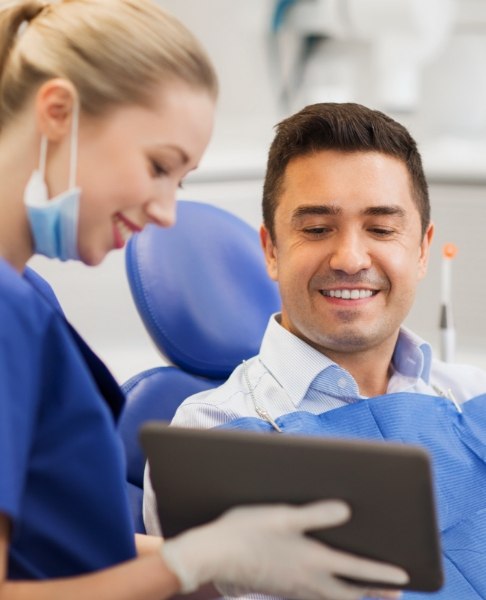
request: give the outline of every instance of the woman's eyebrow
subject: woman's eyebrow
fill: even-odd
[[[181,161],[183,165],[187,164],[189,161],[189,157],[183,149],[178,146],[169,144],[157,144],[154,148],[158,151],[166,151],[168,150],[177,154]]]

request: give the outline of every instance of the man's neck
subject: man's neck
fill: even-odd
[[[357,383],[359,391],[362,396],[373,397],[387,393],[388,385],[393,371],[392,366],[392,358],[396,342],[386,344],[386,347],[373,348],[366,351],[353,353],[348,352],[344,353],[329,351],[325,350],[325,355],[341,367],[349,372]]]

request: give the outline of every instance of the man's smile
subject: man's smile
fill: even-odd
[[[334,298],[338,298],[348,300],[356,300],[370,297],[377,294],[378,292],[377,290],[365,289],[356,289],[342,288],[344,289],[320,290],[320,293],[324,296]]]

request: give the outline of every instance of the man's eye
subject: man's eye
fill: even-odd
[[[330,232],[331,231],[329,228],[320,226],[322,227],[310,227],[303,229],[304,233],[313,236],[319,236],[324,235]]]
[[[390,236],[395,232],[391,229],[377,227],[373,228],[369,230],[374,234],[379,237],[388,237]]]

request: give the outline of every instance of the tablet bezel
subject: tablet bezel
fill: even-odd
[[[326,498],[338,498],[348,502],[352,511],[352,519],[343,525],[312,533],[313,536],[338,549],[401,566],[409,573],[410,582],[403,588],[420,591],[437,591],[443,583],[443,574],[429,454],[422,447],[388,442],[228,430],[218,429],[205,430],[171,427],[160,421],[145,424],[141,429],[140,441],[149,460],[152,484],[157,498],[159,517],[164,537],[171,537],[189,528],[209,522],[233,506],[244,504],[280,503],[300,504]],[[316,476],[321,469],[324,477]]]

